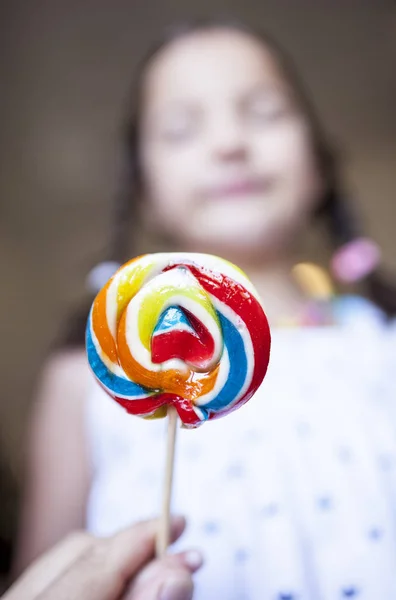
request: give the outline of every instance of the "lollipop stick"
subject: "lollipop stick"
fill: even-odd
[[[174,464],[175,446],[178,415],[175,407],[168,407],[168,429],[167,444],[166,465],[162,509],[157,538],[157,545],[156,549],[157,557],[160,558],[165,555],[169,544],[170,524],[170,514],[171,496]]]

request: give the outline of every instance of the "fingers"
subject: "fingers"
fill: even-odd
[[[106,539],[106,563],[109,571],[120,574],[121,579],[120,586],[124,586],[146,563],[154,557],[155,551],[155,542],[159,524],[157,519],[151,521],[141,522],[130,528],[119,533],[112,538]],[[178,539],[184,531],[186,524],[184,517],[177,516],[171,518],[170,527],[170,538],[172,543]]]
[[[151,563],[136,577],[126,593],[123,597],[123,600],[191,600],[193,593],[193,585],[192,574],[200,568],[203,562],[200,553],[194,551],[190,551],[174,555],[169,555],[162,559]]]
[[[48,589],[40,598],[40,600],[48,600],[54,598],[61,600],[80,597],[86,600],[116,600],[122,594],[130,580],[153,558],[155,549],[155,539],[158,527],[158,521],[154,520],[137,524],[107,539],[92,539],[91,544]],[[181,534],[185,527],[185,520],[181,517],[174,517],[171,521],[171,540],[176,540]]]
[[[32,599],[37,597],[45,590],[74,562],[91,547],[94,538],[85,532],[76,532],[70,535],[41,557],[35,560],[31,565],[14,584],[3,597],[4,600],[18,600],[21,598]]]
[[[47,600],[55,598],[61,600],[80,597],[86,600],[117,600],[128,584],[147,563],[153,558],[155,550],[155,539],[158,527],[158,520],[139,523],[109,538],[99,539],[82,532],[70,536],[33,564],[10,590],[5,597],[6,600]],[[172,542],[179,538],[185,527],[184,517],[173,517],[171,521],[171,530],[170,535]],[[178,568],[186,568],[181,558]],[[184,571],[178,575],[185,576]],[[189,581],[185,585],[191,585]]]

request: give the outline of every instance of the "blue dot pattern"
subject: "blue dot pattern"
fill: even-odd
[[[353,587],[347,587],[349,588],[345,588],[342,592],[342,597],[347,598],[355,598],[359,595],[359,591],[357,588]]]
[[[262,514],[264,517],[271,518],[275,516],[279,513],[279,506],[274,502],[265,506],[262,511]]]
[[[321,511],[328,511],[332,509],[333,507],[333,501],[331,497],[329,496],[323,496],[318,499],[317,503],[318,507]]]
[[[241,548],[243,549],[238,549],[235,554],[235,561],[238,563],[243,563],[248,560],[249,556],[249,552],[245,549]]]
[[[203,528],[205,533],[208,535],[218,534],[220,527],[219,523],[211,521],[206,523],[205,523]]]
[[[373,527],[369,532],[369,539],[375,542],[379,541],[382,537],[384,533],[382,529],[378,527]]]

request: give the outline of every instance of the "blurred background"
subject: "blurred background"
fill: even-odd
[[[18,493],[21,484],[25,429],[37,372],[63,318],[84,294],[84,280],[88,269],[102,256],[108,239],[111,200],[117,189],[120,159],[119,146],[120,122],[135,64],[165,24],[187,16],[231,15],[259,25],[274,34],[292,55],[313,94],[324,122],[345,157],[345,177],[364,216],[369,234],[381,244],[387,266],[396,270],[396,75],[396,3],[392,0],[199,0],[168,0],[160,5],[152,0],[36,0],[32,2],[2,0],[0,9],[1,75],[0,274],[0,328],[2,341],[0,423],[0,473],[1,477],[0,536],[6,550],[15,530]],[[6,570],[8,552],[4,552],[1,567]]]

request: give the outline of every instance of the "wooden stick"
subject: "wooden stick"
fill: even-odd
[[[172,406],[168,407],[168,430],[167,443],[166,464],[162,508],[157,537],[156,552],[158,558],[163,557],[166,553],[169,545],[170,529],[170,514],[171,498],[174,463],[175,447],[178,416],[176,409]]]

